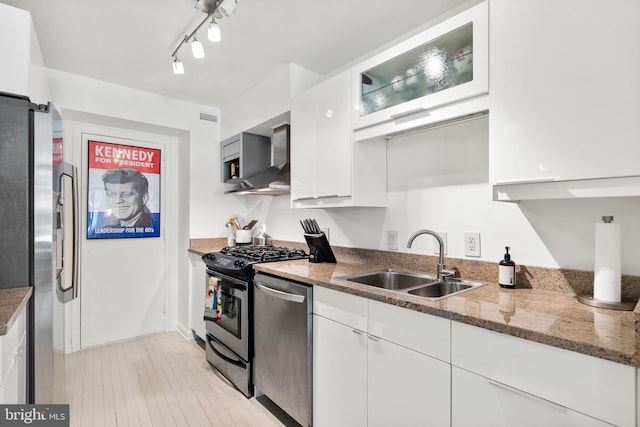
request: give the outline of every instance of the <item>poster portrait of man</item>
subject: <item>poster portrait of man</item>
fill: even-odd
[[[139,147],[95,141],[89,141],[89,185],[87,238],[107,238],[158,237],[160,233],[160,150],[143,147]]]

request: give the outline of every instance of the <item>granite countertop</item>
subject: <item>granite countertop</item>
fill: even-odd
[[[17,313],[22,306],[27,303],[32,293],[32,287],[26,286],[27,287],[0,289],[0,336],[4,336],[14,323]]]
[[[436,271],[437,257],[395,252],[351,248],[333,247],[338,264],[316,264],[303,260],[256,264],[255,269],[311,285],[321,286],[473,325],[533,341],[640,368],[640,328],[640,304],[632,311],[619,311],[596,308],[579,303],[575,296],[592,292],[593,272],[562,269],[551,269],[518,265],[517,270],[517,289],[502,289],[497,284],[497,269],[495,263],[445,258],[446,268],[455,270],[462,279],[484,282],[488,284],[435,302],[419,297],[338,279],[342,275],[355,274],[387,268],[395,268],[432,273]],[[191,239],[189,251],[198,255],[219,250],[226,246],[226,238]],[[640,276],[622,276],[623,299],[638,301],[640,297]],[[308,250],[306,243],[274,240],[273,245]]]
[[[640,354],[636,329],[636,317],[640,317],[640,308],[635,311],[618,311],[595,308],[579,303],[574,295],[550,290],[529,288],[502,289],[495,282],[436,301],[338,279],[342,275],[373,271],[392,266],[383,264],[340,262],[333,264],[314,264],[304,260],[256,264],[254,269],[307,284],[326,287],[461,322],[541,343],[640,368]],[[474,277],[462,277],[474,281]]]
[[[227,238],[202,238],[200,239],[191,239],[188,251],[197,255],[201,256],[207,253],[212,252],[216,252],[227,246]]]

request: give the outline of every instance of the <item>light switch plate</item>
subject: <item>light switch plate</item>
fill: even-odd
[[[447,245],[447,233],[438,231],[436,233],[440,236],[443,242],[444,249],[442,254],[446,255],[447,253],[448,246]],[[433,253],[435,254],[439,254],[439,246],[438,242],[436,238],[433,238]]]
[[[476,232],[464,232],[464,250],[465,256],[476,257],[481,257],[480,242],[480,233]]]
[[[390,250],[398,250],[398,234],[397,230],[388,230],[387,233],[387,249]]]

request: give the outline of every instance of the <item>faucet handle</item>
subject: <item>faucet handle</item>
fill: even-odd
[[[441,272],[442,277],[445,281],[447,278],[451,278],[455,277],[457,270],[453,270],[443,269],[442,268]]]

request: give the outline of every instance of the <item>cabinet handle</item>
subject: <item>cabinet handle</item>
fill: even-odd
[[[505,384],[488,379],[489,384],[499,388],[513,393],[529,399],[531,400],[538,401],[550,407],[555,408],[559,410],[567,410],[567,407],[552,401],[539,397],[518,389],[512,387]]]
[[[528,184],[543,183],[556,182],[558,181],[557,177],[551,177],[549,178],[537,178],[520,180],[512,181],[503,181],[495,183],[496,186],[507,185]]]
[[[372,335],[368,335],[368,338],[373,341],[379,341],[380,338],[376,336]]]
[[[363,333],[363,332],[356,329],[353,329],[352,332],[358,335],[362,335]]]
[[[394,120],[412,115],[427,110],[423,107],[419,107],[405,112],[393,115],[390,115],[390,119]]]
[[[293,201],[300,201],[317,200],[333,198],[340,198],[341,196],[337,194],[334,194],[330,195],[317,196],[307,197],[303,197],[294,199]]]
[[[306,300],[304,295],[294,294],[283,291],[269,287],[258,282],[254,282],[257,288],[269,295],[279,299],[288,301],[296,303],[302,303]]]

